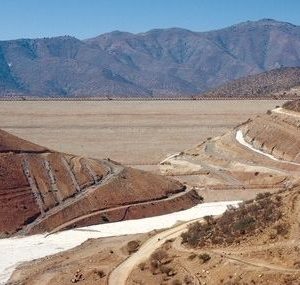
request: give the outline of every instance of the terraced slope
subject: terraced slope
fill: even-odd
[[[166,175],[181,176],[185,176],[185,180],[189,179],[194,186],[199,189],[280,189],[285,188],[295,179],[299,177],[300,163],[300,113],[289,111],[281,108],[277,108],[272,111],[268,111],[267,114],[251,119],[235,128],[231,131],[219,137],[214,138],[210,138],[193,148],[165,159],[160,165],[162,173]]]
[[[188,190],[180,183],[164,177],[125,167],[113,161],[92,159],[56,152],[18,138],[0,130],[0,232],[1,236],[16,234],[29,234],[54,231],[72,227],[88,225],[156,215],[184,209],[197,204],[200,200],[194,191]]]
[[[282,109],[277,110],[275,109],[271,114],[258,117],[250,122],[242,128],[246,141],[252,144],[255,148],[260,149],[266,153],[268,153],[279,159],[289,161],[295,163],[300,163],[300,133],[299,129],[300,125],[300,112],[298,117],[294,116],[287,112],[281,112]]]

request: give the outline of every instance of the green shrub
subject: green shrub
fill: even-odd
[[[199,255],[199,259],[202,260],[203,264],[204,263],[208,262],[211,258],[209,254],[205,253]]]

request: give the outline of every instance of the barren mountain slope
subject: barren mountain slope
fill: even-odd
[[[192,191],[188,190],[180,183],[164,177],[122,166],[115,162],[108,160],[101,160],[79,157],[73,155],[56,152],[36,145],[18,138],[0,130],[0,232],[2,236],[17,234],[29,234],[61,230],[72,227],[110,222],[155,215],[176,211],[190,207],[198,203],[201,199]]]
[[[291,111],[300,112],[300,100],[295,100],[291,101],[287,101],[287,102],[283,104],[283,108]]]
[[[68,36],[62,37],[34,39],[23,39],[8,41],[0,41],[0,96],[41,96],[82,97],[91,96],[108,97],[106,96],[119,97],[186,96],[197,95],[232,80],[245,76],[271,70],[276,68],[300,66],[300,27],[288,23],[267,19],[263,19],[255,22],[250,21],[215,31],[205,32],[195,32],[178,28],[150,30],[144,33],[134,34],[116,31],[83,41]]]
[[[251,75],[232,81],[221,86],[213,90],[203,94],[200,96],[211,98],[211,97],[220,98],[228,97],[239,98],[260,98],[262,97],[267,98],[269,97],[274,98],[278,98],[283,97],[283,98],[300,96],[300,67],[291,67],[289,68],[282,68],[276,69],[255,75]]]

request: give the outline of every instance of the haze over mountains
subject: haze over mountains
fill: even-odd
[[[177,28],[152,30],[145,33],[134,34],[116,31],[86,40],[80,40],[70,36],[38,39],[23,39],[0,42],[0,96],[55,96],[74,97],[97,96],[103,97],[152,96],[187,96],[200,94],[234,79],[282,67],[293,67],[300,66],[300,26],[268,19],[253,22],[250,21],[219,30],[207,32],[195,32]]]

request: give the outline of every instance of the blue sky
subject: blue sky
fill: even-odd
[[[271,18],[300,25],[300,0],[294,0],[0,0],[0,40],[57,36],[62,35],[71,35],[81,39],[92,37],[107,32],[118,30],[133,32],[143,32],[155,28],[180,27],[197,31],[205,31],[225,27],[239,22],[264,18]]]

